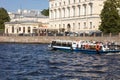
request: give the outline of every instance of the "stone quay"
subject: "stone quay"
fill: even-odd
[[[52,40],[77,40],[75,41],[84,40],[90,40],[104,42],[108,41],[113,42],[117,42],[120,46],[120,37],[119,36],[109,37],[81,37],[67,36],[0,36],[0,43],[35,43],[33,44],[38,43],[48,43],[46,44],[51,43]]]

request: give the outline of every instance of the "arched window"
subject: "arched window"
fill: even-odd
[[[31,31],[29,26],[28,29],[28,33],[32,32]]]
[[[67,26],[67,32],[70,32],[71,28],[71,25],[69,23]]]
[[[59,2],[59,6],[61,6],[61,2]]]
[[[80,29],[80,23],[78,23],[78,29]]]
[[[23,33],[25,33],[25,27],[23,27]]]
[[[83,4],[84,10],[84,16],[86,16],[86,4]]]
[[[84,29],[86,29],[86,22],[84,22]]]
[[[64,4],[65,6],[65,2],[64,0]]]
[[[14,33],[14,26],[12,26],[12,33]]]
[[[93,4],[91,3],[89,3],[89,14],[92,15],[92,9],[93,11],[92,7],[93,9]]]
[[[68,4],[70,4],[70,0],[68,0]]]
[[[78,4],[78,16],[80,16],[81,8],[80,4],[79,6]]]
[[[75,3],[75,0],[73,0],[73,3]]]
[[[90,22],[90,29],[92,29],[92,22]]]

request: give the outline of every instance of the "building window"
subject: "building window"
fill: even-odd
[[[53,11],[51,9],[51,16],[50,16],[52,20],[53,16]]]
[[[68,4],[70,4],[70,0],[68,0]]]
[[[56,25],[55,23],[55,27],[56,29]]]
[[[61,18],[61,8],[59,11],[59,18]]]
[[[73,17],[75,17],[75,6],[73,6]]]
[[[90,15],[92,15],[92,10],[93,6],[92,3],[89,4],[90,8]]]
[[[55,18],[57,18],[57,12],[55,8]]]
[[[23,33],[25,33],[25,27],[23,27]]]
[[[51,4],[51,7],[53,7],[53,4]]]
[[[53,27],[52,24],[51,27]]]
[[[59,24],[59,30],[61,28],[61,24]]]
[[[21,27],[19,27],[19,31],[21,31]]]
[[[63,28],[65,29],[65,24],[63,24]]]
[[[8,29],[6,29],[6,33],[8,34]]]
[[[84,16],[86,16],[86,4],[82,5],[84,6]]]
[[[92,22],[90,22],[90,29],[92,29]]]
[[[57,3],[55,3],[55,7],[57,7]]]
[[[75,0],[73,0],[73,3],[75,3]]]
[[[60,1],[59,6],[61,6],[61,2]]]
[[[28,27],[28,33],[30,33],[30,27]]]
[[[86,29],[86,22],[84,22],[84,29]]]
[[[65,18],[65,8],[63,8],[64,16]]]
[[[78,29],[80,29],[80,23],[78,23]]]
[[[81,8],[79,4],[78,7],[78,11],[79,9],[78,13],[80,17],[80,12]]]
[[[67,10],[68,8],[68,17],[70,17],[70,8],[68,6]]]
[[[64,4],[65,6],[65,2],[64,0]]]
[[[12,33],[14,33],[14,26],[12,26]]]

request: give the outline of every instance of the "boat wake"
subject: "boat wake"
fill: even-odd
[[[120,52],[116,53],[109,53],[105,55],[120,55]]]

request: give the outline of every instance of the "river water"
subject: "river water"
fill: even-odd
[[[0,46],[0,80],[120,80],[120,55],[119,53],[115,54],[110,54],[112,53],[100,55],[96,54],[87,54],[71,52],[56,51],[52,51],[48,50],[47,45],[48,44],[15,44],[13,43],[9,44],[5,43],[1,43]]]

